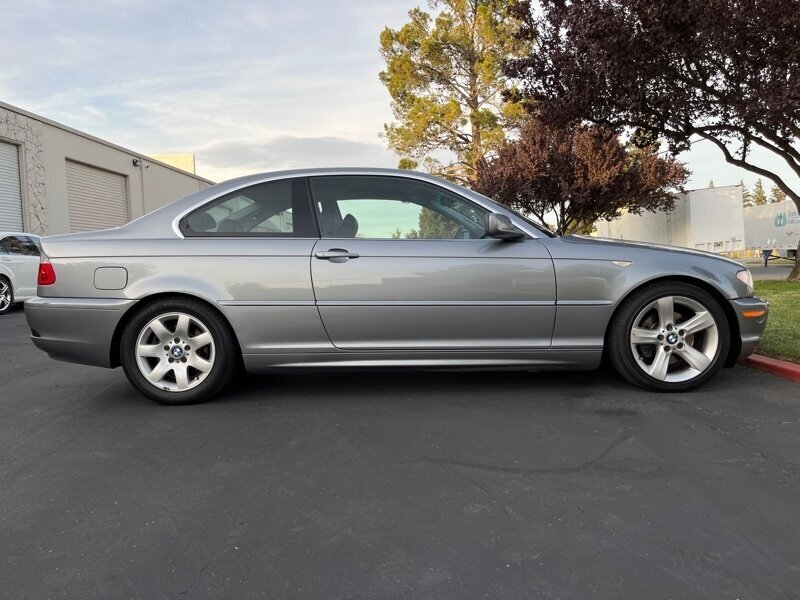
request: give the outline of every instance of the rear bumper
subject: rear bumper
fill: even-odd
[[[767,321],[769,306],[768,302],[756,297],[749,297],[730,300],[731,305],[736,315],[739,327],[741,343],[741,348],[737,358],[742,359],[747,357],[754,353],[758,346],[763,336]],[[747,317],[744,313],[748,311],[761,311],[765,311],[762,316],[754,317]]]
[[[113,335],[118,324],[125,313],[137,301],[133,300],[70,298],[48,298],[38,297],[25,302],[25,315],[32,333],[30,338],[36,346],[47,353],[51,357],[58,360],[105,367],[111,367],[111,346]]]

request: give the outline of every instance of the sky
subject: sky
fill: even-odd
[[[141,153],[195,153],[198,174],[216,181],[251,173],[298,167],[339,166],[395,167],[398,159],[378,135],[392,118],[389,95],[377,78],[383,66],[377,38],[384,27],[400,27],[418,0],[308,0],[294,3],[273,1],[145,0],[2,0],[0,29],[0,100]],[[703,141],[679,157],[693,173],[688,189],[706,187],[712,178],[717,186],[737,184],[741,179],[751,188],[758,176],[726,164],[718,150]],[[787,173],[773,157],[765,156],[766,165]]]

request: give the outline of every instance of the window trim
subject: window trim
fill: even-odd
[[[307,179],[311,177],[338,175],[371,175],[400,178],[426,182],[441,187],[470,201],[494,213],[504,214],[510,218],[514,224],[527,234],[530,239],[538,239],[554,237],[552,233],[542,231],[520,215],[485,196],[442,179],[416,171],[401,171],[394,169],[366,168],[351,168],[327,168],[299,169],[291,171],[278,171],[259,174],[246,177],[247,182],[230,187],[210,197],[193,203],[186,208],[182,208],[171,217],[170,226],[175,235],[180,239],[186,238],[178,225],[181,220],[198,208],[234,191],[242,190],[253,185],[287,179]],[[295,238],[299,239],[321,239],[319,238]]]
[[[251,239],[319,239],[319,228],[310,199],[310,191],[303,177],[286,177],[254,182],[248,185],[225,192],[182,214],[177,220],[177,228],[181,236],[187,239],[208,238]],[[202,212],[211,205],[217,203],[223,198],[237,194],[241,194],[250,188],[288,180],[291,186],[291,203],[293,209],[296,205],[303,208],[309,227],[308,235],[298,235],[296,231],[290,232],[255,232],[251,231],[233,232],[220,232],[216,231],[196,232],[189,228],[188,221],[194,214]]]

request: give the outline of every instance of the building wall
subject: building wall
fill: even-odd
[[[686,247],[690,242],[689,205],[686,194],[680,194],[676,199],[673,211],[645,212],[638,215],[625,212],[620,218],[613,221],[597,221],[596,226],[596,234],[601,237],[624,240],[638,241]]]
[[[67,200],[66,161],[71,160],[125,176],[128,190],[129,218],[133,219],[164,205],[209,186],[213,182],[123,148],[6,104],[0,102],[0,139],[20,144],[22,149],[20,165],[22,174],[23,217],[26,231],[42,235],[69,233],[69,209]]]
[[[739,250],[745,247],[744,220],[742,202],[742,191],[740,186],[725,186],[689,191],[678,195],[673,211],[646,212],[640,215],[626,213],[612,222],[600,221],[596,223],[597,235],[601,237],[632,240],[719,252]]]
[[[748,207],[744,207],[745,240],[747,247],[763,249],[795,250],[800,242],[800,217],[797,208],[790,199],[780,203]]]
[[[36,233],[45,231],[47,222],[47,204],[45,178],[45,170],[42,133],[42,124],[36,120],[10,110],[0,102],[0,140],[16,144],[20,149],[20,165],[21,191],[23,207],[23,221],[25,230]]]
[[[165,164],[170,165],[187,172],[195,174],[196,172],[196,168],[195,155],[192,153],[180,153],[178,154],[151,154],[150,158]]]
[[[691,229],[691,243],[688,247],[720,253],[744,249],[745,236],[743,211],[742,188],[737,185],[701,189],[688,192]]]

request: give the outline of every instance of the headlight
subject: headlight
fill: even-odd
[[[746,285],[748,290],[748,294],[752,294],[754,290],[754,284],[752,275],[748,268],[738,271],[736,277]]]

